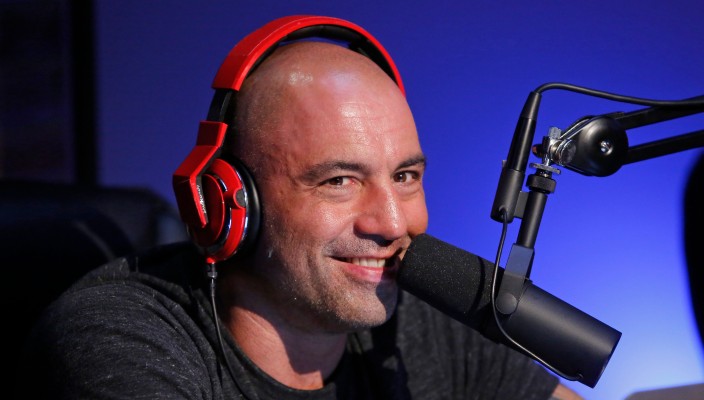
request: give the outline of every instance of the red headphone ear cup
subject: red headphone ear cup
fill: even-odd
[[[207,211],[208,221],[204,227],[189,226],[189,233],[192,239],[213,262],[225,260],[233,255],[244,251],[257,235],[259,221],[258,198],[251,176],[241,163],[234,161],[235,166],[221,159],[215,159],[210,166],[201,177],[202,200]]]

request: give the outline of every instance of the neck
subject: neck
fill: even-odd
[[[318,332],[307,324],[294,324],[295,318],[290,317],[296,311],[288,310],[280,311],[282,307],[276,307],[249,284],[238,284],[236,277],[228,276],[218,285],[229,293],[238,293],[230,297],[220,296],[222,307],[219,313],[225,325],[242,351],[261,369],[275,380],[291,388],[309,390],[322,388],[326,379],[333,373],[344,353],[347,335],[343,333]]]

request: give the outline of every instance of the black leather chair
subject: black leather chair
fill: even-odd
[[[26,336],[41,311],[72,283],[90,270],[116,257],[153,246],[187,239],[185,228],[171,204],[151,191],[140,188],[106,187],[89,187],[67,184],[0,180],[0,265],[2,269],[2,286],[0,290],[3,311],[2,315],[6,360],[17,360]],[[11,379],[12,375],[3,374],[3,379]]]

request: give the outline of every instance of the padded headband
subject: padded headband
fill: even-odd
[[[277,48],[280,43],[308,38],[321,38],[339,41],[348,43],[349,48],[370,58],[378,65],[394,80],[405,95],[405,91],[398,71],[390,56],[379,42],[361,27],[344,20],[330,17],[314,16],[292,16],[281,18],[270,22],[246,37],[233,48],[221,66],[211,86],[216,89],[231,89],[237,91],[251,71],[267,56]]]

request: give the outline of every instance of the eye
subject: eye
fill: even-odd
[[[418,173],[414,171],[404,171],[400,172],[397,172],[394,176],[394,180],[395,182],[404,183],[419,179],[419,173]]]
[[[315,191],[316,195],[328,201],[335,202],[343,202],[352,198],[353,195],[359,191],[361,187],[357,179],[352,176],[335,176],[335,177],[323,180],[318,184]]]
[[[331,178],[324,182],[326,185],[335,186],[341,186],[349,184],[351,181],[349,177],[339,176],[337,177]]]

